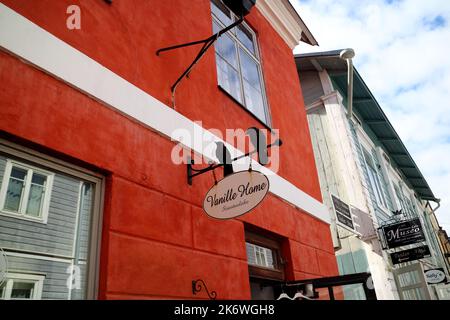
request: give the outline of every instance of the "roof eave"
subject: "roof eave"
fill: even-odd
[[[292,50],[298,45],[300,41],[316,46],[318,43],[315,38],[298,13],[289,1],[290,0],[258,0],[256,3],[256,7],[278,33],[285,41]]]

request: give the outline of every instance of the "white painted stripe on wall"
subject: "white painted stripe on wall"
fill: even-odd
[[[116,74],[81,52],[51,34],[45,30],[4,5],[0,3],[0,46],[6,50],[77,89],[91,96],[127,116],[136,120],[170,138],[174,131],[181,128],[190,132],[193,137],[195,133],[201,132],[205,141],[223,141],[211,133]],[[323,221],[330,224],[330,218],[327,208],[321,203],[301,190],[285,179],[266,168],[254,163],[253,168],[269,176],[270,184],[270,192]],[[210,150],[203,150],[200,144],[195,144],[190,141],[183,141],[184,145],[207,158],[212,160],[216,159],[214,152]],[[226,144],[229,149],[237,155],[243,154],[231,145]]]

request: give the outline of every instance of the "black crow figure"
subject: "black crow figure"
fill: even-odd
[[[250,127],[252,128],[247,129],[246,133],[250,138],[251,142],[257,151],[258,155],[258,162],[262,165],[266,165],[269,163],[268,156],[268,152],[267,147],[266,138],[262,131],[255,127]]]
[[[216,142],[216,156],[218,159],[220,164],[224,164],[224,177],[228,176],[234,172],[233,170],[231,154],[230,153],[224,144],[224,143],[220,142]]]

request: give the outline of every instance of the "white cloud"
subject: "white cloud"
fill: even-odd
[[[388,117],[410,152],[436,196],[442,199],[442,207],[436,212],[440,223],[450,234],[450,1],[434,0],[370,0],[366,1],[350,0],[290,0],[319,42],[320,47],[312,47],[302,43],[295,49],[295,53],[300,53],[340,49],[350,47],[356,51],[355,65]]]

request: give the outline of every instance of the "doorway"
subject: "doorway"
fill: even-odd
[[[431,298],[426,281],[421,263],[416,263],[411,265],[400,268],[394,271],[395,279],[401,300],[430,300]]]

